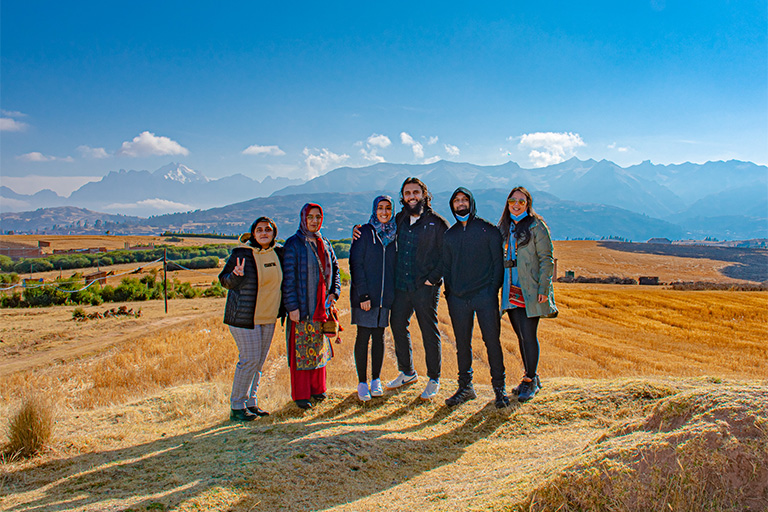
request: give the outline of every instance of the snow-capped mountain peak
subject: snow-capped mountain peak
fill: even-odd
[[[185,165],[171,162],[171,163],[156,170],[153,175],[158,176],[162,176],[165,180],[174,181],[185,184],[195,182],[206,182],[210,181],[206,176],[189,168]]]

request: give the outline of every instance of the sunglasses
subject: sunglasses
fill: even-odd
[[[523,205],[527,204],[527,200],[525,199],[521,199],[511,198],[506,201],[510,204],[512,204],[519,203],[517,204]]]

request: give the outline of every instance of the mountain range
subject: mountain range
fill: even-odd
[[[43,190],[33,195],[18,194],[6,186],[0,187],[0,206],[3,211],[20,211],[59,206],[70,206],[118,214],[145,216],[226,205],[255,197],[267,196],[279,189],[303,182],[297,179],[267,177],[260,181],[254,180],[242,174],[237,174],[218,179],[210,179],[182,164],[170,163],[152,172],[120,169],[109,173],[98,181],[86,183],[67,197],[63,197],[50,190]]]
[[[729,240],[768,237],[768,167],[735,160],[699,164],[659,165],[646,162],[625,168],[608,161],[572,159],[540,169],[526,169],[511,161],[494,167],[444,161],[420,165],[382,163],[360,168],[340,167],[310,181],[265,178],[261,183],[241,175],[212,180],[180,164],[169,164],[152,173],[145,171],[112,171],[100,181],[88,183],[64,199],[46,190],[24,197],[3,186],[2,199],[48,201],[46,206],[55,206],[57,197],[68,205],[93,210],[138,214],[137,203],[149,208],[153,201],[170,206],[181,205],[186,212],[153,215],[148,219],[132,216],[123,217],[120,225],[132,231],[177,230],[230,233],[242,232],[257,215],[270,215],[277,221],[282,236],[296,230],[299,208],[306,202],[321,202],[326,210],[324,232],[333,238],[347,237],[352,224],[368,221],[371,202],[376,193],[387,193],[395,197],[404,178],[417,175],[431,188],[435,209],[449,219],[448,198],[455,187],[464,186],[475,192],[480,215],[496,222],[509,189],[520,184],[534,191],[535,207],[547,220],[555,238],[597,238],[615,236],[639,241],[658,236],[672,239],[713,237]],[[51,230],[51,216],[36,215],[3,213],[3,231]],[[70,210],[68,218],[93,218],[93,212],[74,215]],[[75,225],[61,217],[57,227]]]

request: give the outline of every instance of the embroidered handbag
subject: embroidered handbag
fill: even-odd
[[[525,307],[525,303],[521,288],[517,286],[510,285],[509,292],[509,301],[512,307]]]
[[[341,329],[339,318],[338,311],[335,306],[328,309],[328,320],[322,323],[322,330],[325,335],[330,336],[338,336]]]
[[[300,322],[293,324],[295,331],[295,348],[296,370],[307,370],[320,368],[326,366],[333,356],[333,349],[329,339],[324,334],[322,330],[322,323],[318,322]]]

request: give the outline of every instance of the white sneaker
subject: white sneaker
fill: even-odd
[[[420,397],[423,400],[430,400],[435,397],[438,392],[440,388],[439,380],[431,379],[428,382],[426,387]]]
[[[361,382],[358,386],[357,391],[359,399],[364,402],[369,401],[371,398],[367,382]]]
[[[372,397],[380,397],[384,395],[383,391],[381,381],[380,379],[375,379],[371,381],[370,389],[370,393]]]
[[[400,372],[400,374],[393,380],[386,384],[387,389],[395,389],[407,384],[410,384],[416,382],[419,376],[414,372],[414,374],[410,376]]]

